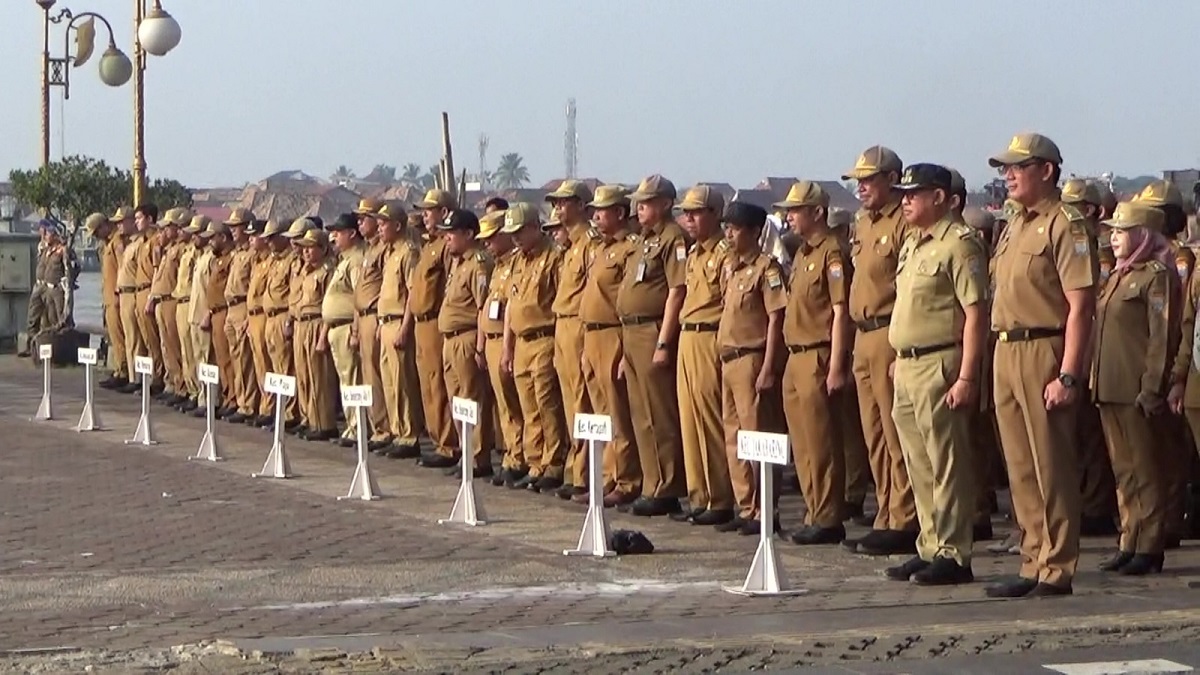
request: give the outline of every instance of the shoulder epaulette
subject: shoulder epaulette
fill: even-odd
[[[589,239],[596,240],[601,238],[601,233],[594,227],[590,225],[587,229],[587,235]]]
[[[1060,205],[1061,211],[1068,220],[1074,223],[1086,220],[1086,216],[1077,208],[1073,205],[1064,203]]]
[[[1147,267],[1153,271],[1159,273],[1167,271],[1167,267],[1159,260],[1152,259],[1147,262]]]
[[[955,224],[953,231],[960,239],[974,239],[976,234],[975,231],[968,226],[960,224]]]
[[[487,262],[488,259],[486,253],[481,250],[476,252],[475,259],[479,262]]]
[[[642,236],[637,233],[630,233],[627,238],[630,242],[636,244],[642,242]]]
[[[730,245],[728,239],[722,238],[715,247],[717,251],[724,252],[728,251],[730,249]]]

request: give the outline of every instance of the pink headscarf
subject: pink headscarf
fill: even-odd
[[[1155,258],[1171,269],[1175,269],[1174,253],[1167,239],[1160,233],[1138,226],[1126,230],[1129,242],[1133,249],[1127,257],[1117,259],[1113,272],[1120,275],[1134,265],[1148,261]]]

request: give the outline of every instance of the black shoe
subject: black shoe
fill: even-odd
[[[254,421],[255,426],[262,428],[264,428],[273,424],[273,417],[268,415],[264,415],[256,418]]]
[[[1109,572],[1114,572],[1119,570],[1133,559],[1135,554],[1133,552],[1119,551],[1112,557],[1102,562],[1098,567],[1100,571]]]
[[[422,453],[418,462],[418,466],[429,468],[438,468],[445,469],[454,466],[457,462],[456,458],[434,453]]]
[[[151,396],[156,396],[160,394],[164,391],[165,385],[161,382],[156,383],[152,383],[150,387],[150,392]]]
[[[569,500],[577,494],[588,494],[588,489],[584,487],[578,487],[567,483],[565,483],[553,492],[559,498],[563,500]]]
[[[878,537],[872,540],[863,539],[857,547],[857,553],[874,556],[879,556],[905,554],[916,554],[917,533],[913,532],[893,530],[887,530]]]
[[[505,485],[511,489],[523,490],[527,490],[539,480],[540,476],[526,474],[522,476],[513,476],[512,482],[506,481]]]
[[[973,573],[969,565],[961,565],[951,558],[943,557],[937,557],[929,566],[922,570],[915,572],[910,580],[917,585],[952,585],[970,583],[974,581]]]
[[[547,476],[543,476],[534,483],[529,489],[535,492],[552,492],[562,486],[562,480],[559,478]]]
[[[643,497],[633,503],[630,510],[633,515],[644,517],[650,517],[674,514],[682,509],[678,498],[671,497],[657,498],[649,498]]]
[[[701,508],[682,510],[669,515],[670,519],[676,522],[693,522],[696,517],[705,513],[707,509]]]
[[[186,413],[194,410],[199,407],[198,402],[194,399],[189,398],[180,404],[180,411]]]
[[[737,530],[740,535],[747,536],[756,536],[761,534],[761,519],[746,520],[741,527]],[[773,523],[773,527],[772,534],[777,533],[781,531],[780,523],[777,518]]]
[[[1026,597],[1051,597],[1072,595],[1073,591],[1070,585],[1064,586],[1042,582],[1037,584],[1035,588],[1028,593]]]
[[[123,386],[128,383],[128,380],[124,378],[119,378],[112,375],[98,383],[98,386],[104,389],[116,389]]]
[[[990,521],[975,524],[972,529],[972,534],[973,542],[988,541],[994,538],[994,534],[992,525]]]
[[[798,545],[814,545],[837,544],[845,539],[845,529],[843,525],[839,524],[833,527],[807,526],[793,533],[790,538],[792,542]]]
[[[1152,572],[1159,573],[1162,571],[1165,558],[1164,554],[1161,553],[1157,554],[1136,554],[1123,566],[1118,570],[1120,574],[1134,576],[1141,576]]]
[[[1002,582],[988,586],[985,590],[987,597],[996,598],[1017,598],[1024,597],[1032,593],[1040,585],[1036,580],[1022,577],[1019,577],[1014,580]]]
[[[693,517],[692,524],[697,525],[711,525],[715,526],[730,522],[734,519],[734,512],[730,509],[717,509],[713,510],[706,510],[702,513]]]
[[[338,437],[338,431],[331,429],[329,430],[310,430],[305,433],[300,435],[301,439],[312,442],[321,442],[333,440]]]
[[[207,417],[207,407],[201,407],[197,406],[190,411],[191,416],[202,419]],[[220,419],[219,414],[215,419]]]
[[[1115,536],[1119,534],[1119,530],[1114,520],[1111,516],[1082,516],[1080,526],[1080,536],[1090,537],[1097,536]]]
[[[859,545],[865,542],[873,546],[878,546],[877,542],[887,534],[888,530],[872,530],[865,535],[859,538],[847,538],[842,541],[841,545],[851,551],[857,553]]]
[[[357,448],[357,439],[343,437],[339,437],[331,440],[338,446],[344,448]]]
[[[140,391],[141,387],[140,383],[134,383],[130,382],[116,389],[119,393],[130,394]]]
[[[738,516],[736,516],[726,522],[715,525],[714,529],[719,532],[737,532],[747,521]]]
[[[915,556],[900,565],[886,568],[884,572],[885,576],[889,579],[897,581],[908,581],[912,575],[929,567],[931,563],[922,559],[918,556]]]
[[[244,424],[247,418],[247,416],[239,412],[234,412],[234,413],[226,417],[224,421],[235,424]]]
[[[490,481],[493,486],[499,487],[504,485],[506,478],[509,474],[510,469],[502,468],[501,471],[495,473],[492,477]]]
[[[421,454],[420,448],[415,445],[395,445],[387,452],[387,457],[397,459],[410,459],[419,458]]]
[[[369,440],[367,446],[368,451],[377,452],[389,448],[392,444],[391,440],[378,440]]]

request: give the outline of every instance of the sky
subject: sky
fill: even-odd
[[[996,176],[985,161],[1020,131],[1040,131],[1060,144],[1067,173],[1136,175],[1200,166],[1200,91],[1192,84],[1199,53],[1200,2],[1185,0],[1118,2],[1114,0],[914,0],[910,2],[810,0],[608,0],[590,3],[554,0],[162,0],[182,26],[182,43],[165,57],[151,57],[146,73],[146,147],[149,176],[175,178],[192,187],[238,186],[287,168],[327,177],[342,163],[365,175],[376,163],[433,165],[441,154],[440,112],[449,112],[457,168],[478,168],[478,137],[487,133],[491,169],[507,151],[522,154],[534,186],[562,176],[566,100],[576,98],[580,176],[622,183],[660,172],[681,186],[706,181],[749,187],[767,175],[836,180],[868,145],[886,144],[906,162],[939,162],[959,169],[974,188]],[[1,0],[0,87],[0,176],[40,162],[40,74],[42,13],[33,0]],[[124,167],[132,162],[132,86],[106,88],[96,70],[106,36],[98,24],[97,56],[72,74],[71,99],[60,104],[60,89],[52,90],[52,157],[84,153]],[[59,0],[77,12],[96,11],[113,22],[119,47],[132,53],[134,0]],[[63,50],[62,27],[53,27],[51,53]]]

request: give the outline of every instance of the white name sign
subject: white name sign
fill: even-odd
[[[84,365],[97,365],[97,350],[92,348],[80,348],[77,353],[78,363]]]
[[[40,360],[50,360],[52,357],[53,349],[51,344],[44,344],[39,346],[38,353]]]
[[[610,442],[612,438],[612,421],[610,416],[605,415],[577,413],[574,420],[573,433],[574,439],[581,440]]]
[[[264,391],[269,394],[291,397],[295,396],[296,386],[296,382],[295,377],[274,373],[267,373],[265,377],[264,386]]]
[[[151,357],[141,356],[135,356],[135,373],[140,374],[153,375],[153,361]]]
[[[369,407],[373,404],[373,393],[371,385],[359,385],[355,386],[345,386],[341,387],[341,397],[343,405],[350,408]]]
[[[473,425],[478,423],[478,405],[476,401],[457,397],[453,397],[452,402],[452,418],[457,421]]]
[[[737,457],[742,460],[764,462],[772,464],[786,465],[789,459],[790,447],[788,436],[784,434],[739,430],[737,434]]]
[[[217,366],[212,364],[202,363],[197,365],[198,380],[202,383],[215,385],[219,384],[219,370]]]

